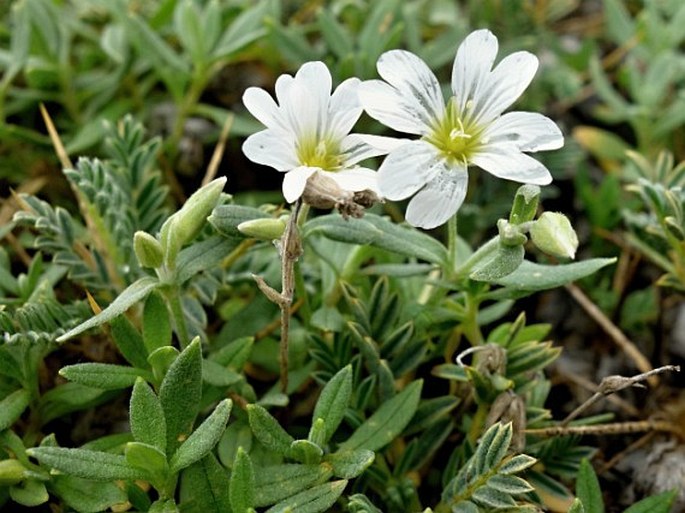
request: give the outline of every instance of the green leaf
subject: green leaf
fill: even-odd
[[[238,513],[235,509],[231,510],[229,494],[233,488],[225,468],[221,466],[211,452],[203,459],[184,470],[182,474],[181,493],[181,500],[184,513],[225,513],[229,512]]]
[[[283,501],[268,509],[265,513],[286,513],[290,512],[305,513],[318,513],[328,511],[331,506],[335,503],[342,493],[347,483],[345,479],[316,486],[310,489],[293,496]]]
[[[267,11],[269,3],[263,0],[250,8],[242,10],[239,16],[235,19],[224,33],[213,52],[212,59],[223,59],[240,50],[252,42],[263,36],[266,32],[264,21]]]
[[[261,406],[256,404],[252,404],[247,406],[248,415],[250,426],[255,436],[264,447],[283,455],[287,454],[294,439],[283,429],[275,418],[269,414],[267,410]]]
[[[164,452],[166,448],[167,440],[167,433],[166,422],[163,409],[160,400],[147,383],[144,380],[140,379],[135,383],[131,397],[130,404],[130,423],[131,431],[135,440],[155,447]]]
[[[19,389],[6,396],[0,403],[0,431],[10,428],[21,415],[28,405],[30,400],[30,393],[24,389]]]
[[[220,233],[231,238],[245,238],[245,235],[237,229],[238,225],[246,221],[257,219],[272,218],[267,214],[258,208],[239,205],[221,205],[216,207],[208,218],[209,223],[213,225]]]
[[[325,420],[326,434],[325,443],[332,437],[342,420],[349,403],[352,392],[352,365],[347,365],[335,374],[324,387],[314,408],[312,418],[314,422],[319,418]]]
[[[398,225],[385,218],[367,212],[363,219],[343,219],[338,215],[332,214],[315,218],[306,223],[303,229],[305,237],[311,234],[319,233],[333,240],[364,245],[369,244],[378,248],[409,257],[422,259],[432,263],[441,264],[446,260],[446,248],[434,238],[411,227]]]
[[[233,513],[247,513],[249,508],[255,507],[255,477],[252,464],[248,454],[240,447],[238,451],[234,462],[230,480],[230,502]]]
[[[532,486],[523,479],[519,477],[510,475],[494,475],[487,481],[487,485],[491,488],[507,494],[513,495],[526,493],[533,490]]]
[[[354,41],[348,29],[341,23],[337,21],[329,8],[323,8],[319,10],[317,19],[320,28],[320,32],[324,38],[331,51],[336,55],[338,59],[343,59],[353,53],[354,49]]]
[[[668,513],[672,510],[672,506],[678,494],[678,490],[674,490],[649,497],[648,497],[634,504],[624,511],[624,513]]]
[[[591,465],[588,460],[584,458],[581,462],[577,477],[576,486],[576,495],[582,501],[584,509],[586,513],[604,513],[604,505],[601,491],[598,479]]]
[[[489,258],[479,263],[469,276],[472,280],[494,283],[516,271],[524,260],[525,251],[523,245],[509,246],[500,243],[495,253]]]
[[[158,279],[151,277],[143,277],[138,280],[125,289],[110,305],[98,314],[82,323],[56,339],[59,342],[63,342],[80,334],[89,329],[103,324],[122,314],[135,304],[143,299],[153,290],[158,286]]]
[[[168,472],[167,460],[165,454],[158,448],[144,443],[136,442],[130,442],[126,445],[125,452],[125,456],[127,463],[133,467],[144,471],[154,478],[164,478]]]
[[[199,337],[196,337],[171,365],[162,382],[159,391],[159,397],[166,421],[167,431],[166,453],[168,457],[172,456],[178,447],[191,434],[194,421],[197,415],[201,398],[202,386],[202,357]]]
[[[511,459],[505,461],[505,462],[499,469],[499,474],[513,474],[518,473],[530,467],[535,464],[537,460],[529,455],[524,454],[514,455]]]
[[[180,446],[170,461],[170,467],[172,472],[177,472],[200,460],[209,453],[219,440],[224,431],[229,418],[232,405],[232,401],[228,398],[219,403],[212,413]]]
[[[511,495],[486,486],[482,486],[473,492],[471,497],[473,501],[481,505],[487,506],[491,508],[506,508],[515,506],[516,503]]]
[[[188,73],[188,67],[186,63],[145,21],[135,14],[129,14],[126,20],[127,28],[134,35],[134,39],[138,45],[139,49],[148,58],[152,60],[155,67],[162,68],[169,68],[169,70],[179,74],[184,78]]]
[[[51,482],[50,487],[54,494],[58,496],[69,506],[80,513],[98,512],[108,510],[114,506],[120,504],[124,504],[128,499],[126,492],[113,483],[96,482],[91,480],[65,475],[56,475],[51,477]]]
[[[180,353],[174,346],[165,346],[157,349],[150,354],[148,358],[149,365],[152,367],[153,375],[155,379],[155,383],[161,383],[171,366],[178,357]]]
[[[150,365],[147,360],[148,356],[142,336],[128,318],[122,314],[110,320],[111,335],[116,345],[124,358],[131,364],[136,367],[143,369],[149,369]]]
[[[9,493],[12,500],[26,507],[34,507],[43,504],[49,500],[49,496],[45,484],[39,481],[32,479],[28,479],[19,484],[13,486],[9,488]]]
[[[512,438],[513,430],[511,423],[504,424],[498,423],[492,426],[485,432],[480,440],[474,457],[476,472],[481,475],[489,471],[500,463],[506,454]]]
[[[372,464],[375,458],[374,452],[369,450],[361,449],[350,451],[339,451],[324,457],[324,461],[332,466],[334,476],[343,479],[351,479],[357,477]]]
[[[242,375],[211,360],[204,360],[202,369],[203,377],[203,381],[211,385],[218,387],[227,387],[239,382],[243,379]]]
[[[339,451],[350,451],[358,449],[364,449],[375,451],[385,446],[400,435],[415,413],[419,403],[423,380],[418,380],[409,384],[404,390],[388,401],[381,405],[379,409],[356,430],[347,441],[340,445]]]
[[[94,388],[106,390],[114,390],[126,388],[133,386],[139,377],[150,379],[152,378],[151,373],[137,368],[129,367],[120,365],[101,363],[83,363],[79,364],[69,365],[60,369],[59,374],[70,381]]]
[[[203,26],[197,4],[191,0],[181,0],[176,6],[174,13],[174,28],[180,39],[184,47],[188,52],[194,65],[200,68],[204,63],[208,54],[203,35]]]
[[[46,447],[36,447],[27,450],[27,454],[38,459],[41,464],[55,469],[63,473],[90,480],[102,481],[147,479],[147,474],[143,471],[130,466],[123,455],[113,454],[76,448]]]
[[[165,302],[161,295],[154,290],[146,299],[143,311],[143,323],[142,327],[143,335],[143,341],[148,354],[161,347],[171,345],[172,337],[172,330],[167,307]]]
[[[320,462],[323,455],[323,449],[316,444],[308,440],[294,440],[292,443],[287,453],[287,457],[289,458],[305,464],[316,464]]]
[[[256,486],[255,504],[259,507],[276,503],[303,491],[311,488],[315,485],[325,482],[332,476],[332,468],[328,465],[281,464],[260,468],[259,472],[255,474]]]
[[[497,280],[497,283],[513,291],[534,291],[545,290],[561,286],[591,275],[600,269],[616,262],[616,258],[595,258],[587,260],[561,265],[545,265],[524,261],[517,270],[505,277]]]
[[[235,239],[227,239],[221,236],[217,235],[193,244],[182,250],[178,257],[177,268],[177,283],[182,284],[198,273],[211,268],[217,265],[236,247],[237,243]]]

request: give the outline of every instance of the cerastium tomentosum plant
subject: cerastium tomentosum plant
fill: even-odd
[[[543,372],[561,353],[547,338],[550,326],[528,323],[522,313],[503,321],[519,298],[582,278],[613,262],[610,258],[573,262],[579,241],[566,215],[550,212],[538,213],[542,186],[552,181],[549,169],[526,153],[560,148],[564,140],[556,124],[540,113],[505,112],[531,82],[539,61],[529,52],[512,53],[495,65],[498,43],[491,31],[477,30],[466,37],[454,58],[450,99],[445,103],[438,79],[421,59],[401,49],[382,54],[377,65],[382,81],[347,78],[336,87],[324,62],[307,62],[293,75],[281,75],[275,82],[275,100],[263,88],[249,87],[242,97],[246,107],[266,127],[247,138],[242,149],[249,159],[284,173],[283,198],[292,207],[239,205],[222,193],[227,180],[221,177],[203,186],[169,216],[162,205],[158,174],[149,172],[159,141],[144,143],[129,119],[109,161],[83,160],[67,174],[84,208],[84,230],[65,212],[29,196],[22,197],[26,212],[16,218],[39,233],[36,244],[52,261],[36,258],[26,278],[0,281],[13,295],[0,319],[9,332],[0,349],[0,384],[10,393],[0,403],[0,487],[16,502],[33,507],[53,499],[75,511],[131,510],[154,512],[419,512],[538,511],[552,504],[572,505],[573,497],[564,484],[594,451],[574,438],[560,436],[607,417],[555,422],[546,404],[551,387]],[[495,236],[475,249],[456,232],[456,217],[466,197],[469,165],[523,184],[515,193],[508,217],[497,221]],[[129,388],[127,425],[120,431],[75,448],[59,447],[57,436],[41,436],[45,423],[68,412],[105,403]],[[67,340],[100,341],[109,336],[125,361],[76,362],[59,372],[68,382],[41,397],[39,384],[26,376],[39,368],[44,352],[30,350],[39,338],[51,350]],[[89,301],[95,315],[86,321],[82,302],[64,306],[48,291],[65,275],[79,286],[102,292]],[[350,133],[364,111],[389,127],[419,139]],[[212,0],[200,11],[189,0],[182,2],[174,22],[189,30],[219,8]],[[408,198],[405,224],[382,214],[381,202]],[[449,221],[446,244],[417,228],[436,228]],[[204,56],[185,34],[181,41],[200,65]],[[137,15],[126,22],[153,42]],[[646,423],[643,429],[673,430],[669,423]],[[49,279],[37,280],[42,265],[50,265]],[[150,205],[141,190],[158,189]],[[64,311],[75,317],[69,322],[57,322]],[[310,216],[310,209],[339,211]],[[612,424],[613,432],[636,428]],[[585,492],[573,507],[590,500]],[[534,251],[540,262],[525,259]],[[281,291],[269,285],[281,279]]]

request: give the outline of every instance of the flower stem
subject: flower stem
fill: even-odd
[[[448,248],[447,269],[446,276],[450,278],[453,276],[457,265],[458,228],[457,221],[457,212],[448,221],[447,229],[448,233]]]
[[[185,349],[190,342],[190,339],[186,323],[179,290],[178,286],[174,285],[165,290],[164,294],[168,302],[174,322],[181,349]]]

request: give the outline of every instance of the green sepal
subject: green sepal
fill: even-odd
[[[16,484],[22,481],[27,477],[26,473],[28,469],[19,461],[16,459],[5,459],[0,461],[0,486],[8,486]]]
[[[510,224],[518,225],[533,220],[536,214],[538,206],[540,193],[540,187],[536,185],[526,184],[519,187],[515,195],[509,219]]]

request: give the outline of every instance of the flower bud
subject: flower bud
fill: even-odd
[[[162,246],[158,240],[147,232],[141,231],[137,231],[134,235],[134,251],[139,262],[142,267],[151,268],[157,268],[163,265],[164,251]]]
[[[286,227],[286,223],[283,219],[264,218],[260,219],[254,219],[242,222],[237,227],[238,230],[245,235],[259,239],[266,240],[273,240],[280,239],[284,232]]]
[[[16,459],[8,459],[0,461],[0,486],[9,486],[20,483],[25,477],[26,468]]]
[[[530,235],[533,243],[542,251],[553,256],[574,259],[579,242],[576,234],[567,217],[561,213],[549,212],[544,212],[537,221],[533,223],[530,229]]]
[[[189,197],[181,209],[167,219],[160,230],[161,245],[164,251],[165,261],[170,267],[174,266],[176,257],[182,246],[194,238],[199,233],[218,201],[226,181],[226,176],[216,179],[202,187]]]

